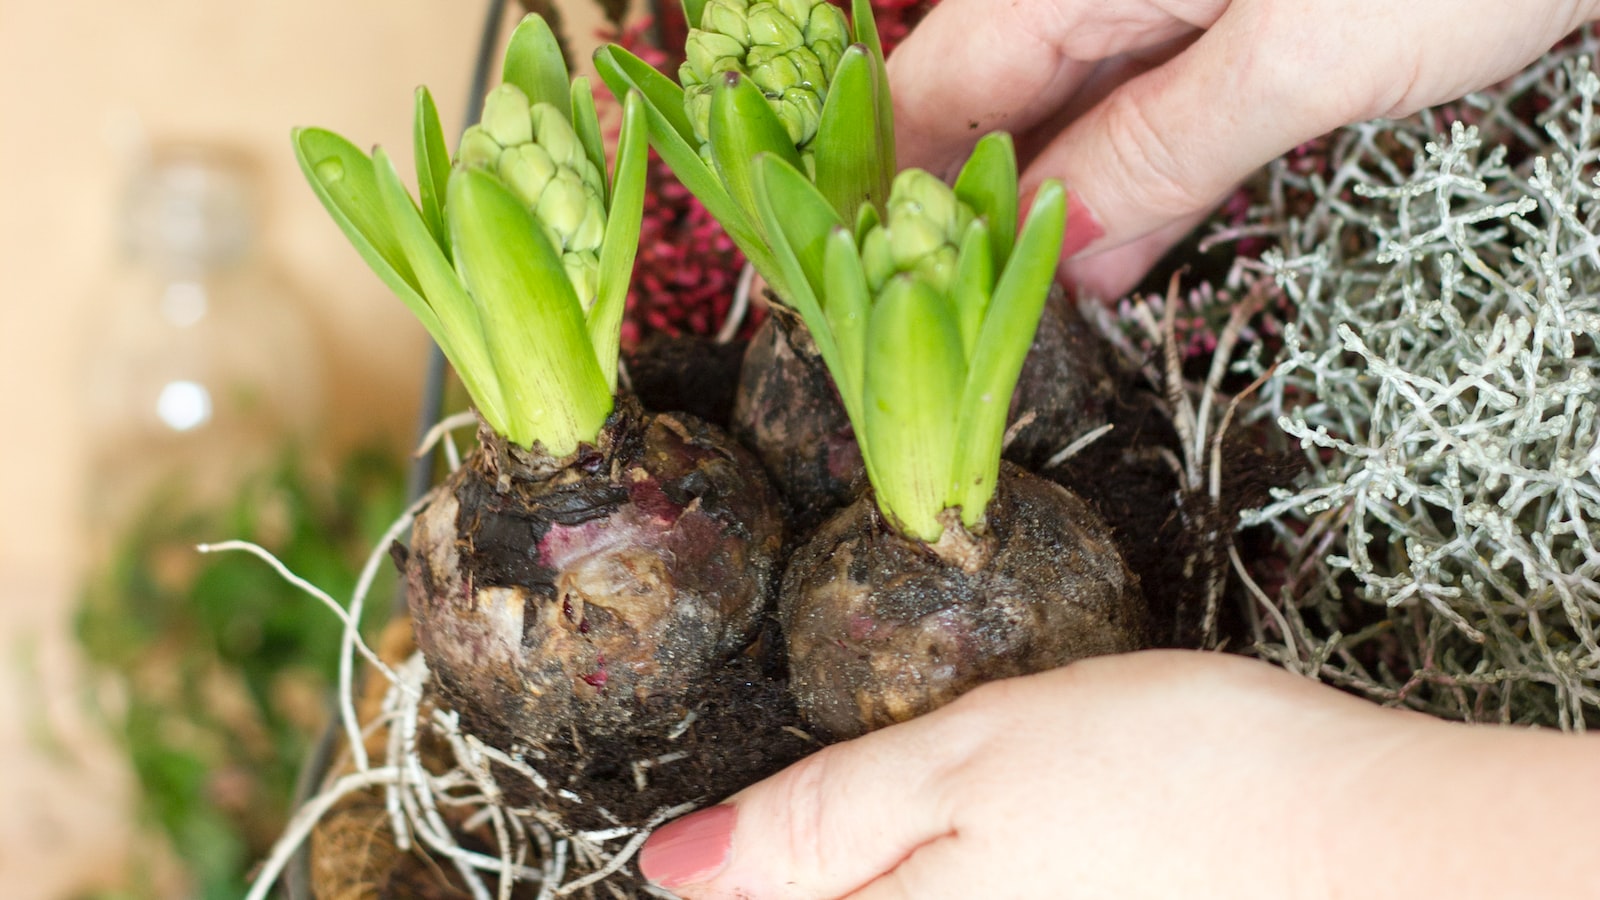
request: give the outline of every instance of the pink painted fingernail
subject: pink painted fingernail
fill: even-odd
[[[656,884],[669,889],[705,882],[720,873],[728,861],[737,808],[731,805],[720,805],[693,813],[657,829],[644,844],[639,853],[639,867],[642,874]]]
[[[1076,255],[1105,234],[1104,228],[1084,203],[1077,192],[1068,190],[1067,218],[1062,249],[1062,258],[1070,258]]]

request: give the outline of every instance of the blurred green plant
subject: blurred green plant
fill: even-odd
[[[262,578],[259,562],[240,553],[201,557],[193,548],[202,541],[237,537],[259,543],[334,596],[348,596],[363,558],[404,506],[403,464],[392,454],[359,450],[339,463],[331,477],[317,475],[292,455],[242,486],[226,508],[197,509],[171,494],[153,500],[133,530],[116,538],[113,550],[85,587],[76,625],[81,644],[100,678],[93,702],[128,754],[140,793],[141,823],[169,840],[190,881],[189,897],[222,899],[242,896],[249,867],[264,855],[283,827],[300,768],[327,719],[326,699],[334,679],[340,630],[312,601],[277,579]],[[367,626],[380,625],[390,611],[384,602],[368,606]],[[386,570],[374,597],[393,596],[393,575]]]

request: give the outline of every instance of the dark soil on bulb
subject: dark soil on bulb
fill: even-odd
[[[802,536],[811,532],[829,516],[853,502],[866,487],[861,457],[844,406],[804,324],[777,304],[750,343],[741,372],[730,429],[738,440],[755,452],[790,505],[793,531]],[[1015,389],[1008,418],[1014,429],[1003,456],[1030,471],[1040,467],[1061,449],[1106,422],[1106,407],[1114,400],[1115,386],[1100,339],[1060,290],[1052,292]]]
[[[806,719],[841,740],[927,713],[982,683],[1054,668],[1084,657],[1137,650],[1146,644],[1146,620],[1139,582],[1123,563],[1106,525],[1090,506],[1060,486],[1005,464],[982,532],[971,535],[952,514],[939,541],[931,545],[902,536],[886,523],[869,493],[830,519],[793,556],[784,577],[778,610],[787,635],[793,691]]]
[[[836,510],[848,505],[865,487],[864,467],[854,432],[836,388],[805,325],[791,312],[774,303],[770,314],[750,342],[740,373],[730,429],[737,440],[755,453],[789,504],[791,528],[795,535],[806,535]]]
[[[548,780],[549,791],[542,790],[514,771],[496,765],[494,775],[506,793],[507,807],[540,807],[570,830],[603,829],[620,824],[640,827],[661,810],[689,802],[708,806],[816,751],[822,744],[805,731],[789,691],[775,622],[767,619],[752,647],[707,675],[686,707],[687,728],[674,724],[620,738],[584,740],[574,732],[529,749],[528,763]],[[394,845],[389,816],[381,792],[367,792],[342,803],[314,832],[314,893],[320,898],[395,900],[464,900],[471,897],[452,865],[421,853],[401,853]],[[611,897],[611,886],[630,897],[646,897],[634,863],[595,886],[593,897]],[[456,823],[456,837],[464,848],[490,854],[496,853],[493,830],[487,825],[468,832]],[[421,750],[427,764],[442,770],[450,754],[441,739],[424,730]],[[513,897],[535,898],[539,885],[517,884]],[[382,653],[386,659],[397,664],[412,648],[407,646]],[[363,719],[376,716],[376,697],[369,697]],[[582,798],[577,803],[553,793],[563,788]],[[424,703],[423,716],[437,704],[437,698]],[[379,752],[382,735],[368,750]]]
[[[643,413],[631,398],[623,397],[597,442],[559,459],[513,447],[483,428],[479,448],[438,489],[413,526],[409,553],[400,554],[418,643],[435,679],[468,730],[501,750],[536,743],[578,728],[595,737],[615,737],[678,720],[703,677],[739,653],[755,637],[779,577],[784,534],[779,500],[754,459],[720,431],[687,415]]]
[[[691,334],[675,335],[655,331],[627,354],[626,363],[632,391],[646,409],[655,412],[686,412],[723,429],[728,429],[731,422],[742,362],[749,342],[741,339],[720,343],[711,337]]]

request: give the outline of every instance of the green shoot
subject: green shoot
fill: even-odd
[[[952,189],[922,170],[909,169],[897,175],[884,210],[865,207],[849,228],[824,193],[790,162],[771,154],[757,160],[756,198],[778,267],[794,289],[791,301],[807,324],[839,390],[856,433],[880,510],[903,534],[930,543],[943,535],[942,511],[958,508],[963,526],[981,532],[997,479],[1009,403],[1052,283],[1064,233],[1067,200],[1059,182],[1045,182],[1018,234],[1017,170],[1010,137],[997,133],[982,138]]]
[[[485,101],[483,121],[463,134],[452,165],[432,97],[425,88],[417,91],[414,136],[418,198],[414,200],[381,147],[369,155],[333,132],[308,127],[294,131],[295,154],[315,193],[368,265],[411,309],[453,365],[482,417],[499,434],[519,445],[562,457],[595,440],[613,408],[622,314],[640,233],[645,178],[647,106],[637,94],[627,94],[614,172],[608,179],[600,128],[587,79],[570,79],[554,35],[542,18],[531,14],[518,25],[507,48],[502,82]]]

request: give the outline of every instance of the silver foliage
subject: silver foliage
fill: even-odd
[[[1266,203],[1239,232],[1277,237],[1252,274],[1273,279],[1297,311],[1257,408],[1305,449],[1307,477],[1244,521],[1272,528],[1289,557],[1279,582],[1266,584],[1279,627],[1255,623],[1258,652],[1374,697],[1453,718],[1546,724],[1571,729],[1600,725],[1600,250],[1600,123],[1595,108],[1600,79],[1589,67],[1593,38],[1558,51],[1504,87],[1469,98],[1452,110],[1353,126],[1328,139],[1320,165],[1276,164],[1261,193]]]

